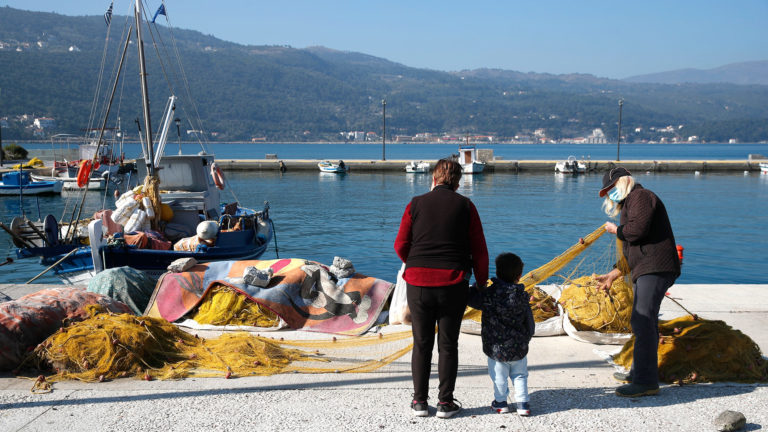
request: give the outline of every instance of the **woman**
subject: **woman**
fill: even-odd
[[[472,201],[456,192],[462,173],[461,167],[455,160],[441,159],[434,167],[431,192],[413,198],[405,209],[394,246],[399,257],[407,265],[403,277],[407,284],[407,300],[411,315],[414,344],[411,361],[414,393],[411,405],[413,416],[428,416],[428,387],[436,325],[438,326],[439,386],[437,417],[449,418],[460,410],[453,397],[458,367],[458,339],[461,322],[468,300],[469,279],[473,270],[478,287],[484,288],[488,275],[488,254],[480,218]]]
[[[632,367],[629,374],[613,374],[616,379],[629,383],[616,388],[616,395],[626,397],[635,397],[655,394],[659,392],[657,351],[658,347],[658,315],[661,302],[667,290],[680,274],[680,262],[677,254],[675,240],[664,204],[654,193],[640,185],[624,167],[617,167],[605,174],[599,196],[604,197],[603,210],[611,217],[620,216],[619,225],[609,222],[605,224],[606,231],[617,236],[623,243],[623,249],[631,274],[634,296],[631,325],[635,337]],[[596,276],[602,290],[608,290],[615,279],[623,275],[618,266],[607,274]]]

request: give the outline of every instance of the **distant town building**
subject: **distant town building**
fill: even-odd
[[[603,144],[607,143],[607,139],[602,129],[601,128],[597,128],[592,131],[591,135],[586,138],[584,142],[590,144]]]
[[[730,144],[736,144],[738,143],[738,139],[732,138],[730,138],[728,142]]]
[[[77,46],[73,45],[74,46],[70,46],[68,49],[69,52],[79,52],[81,51]]]
[[[53,128],[56,126],[56,121],[52,118],[42,117],[44,118],[35,118],[33,124],[36,128],[40,129],[44,129]]]

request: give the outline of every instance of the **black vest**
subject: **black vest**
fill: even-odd
[[[410,207],[412,221],[411,232],[412,238],[410,250],[406,263],[406,267],[419,267],[462,270],[467,271],[471,269],[471,258],[469,232],[471,209],[469,199],[453,191],[451,187],[446,185],[438,185],[431,192],[413,198]]]

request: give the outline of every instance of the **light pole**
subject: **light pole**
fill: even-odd
[[[382,99],[383,115],[383,119],[382,140],[382,161],[386,160],[385,154],[386,132],[386,99]]]
[[[616,160],[620,162],[619,149],[620,151],[621,131],[622,114],[623,102],[623,98],[620,98],[618,102],[619,106],[619,113],[618,128],[617,149],[617,156]]]

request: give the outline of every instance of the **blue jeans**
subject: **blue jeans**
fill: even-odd
[[[528,388],[527,383],[528,374],[527,365],[527,357],[517,361],[505,362],[497,361],[489,357],[488,360],[488,368],[489,374],[494,386],[494,399],[499,402],[507,400],[509,394],[508,379],[512,378],[515,394],[515,402],[519,403],[524,402],[529,402]]]

